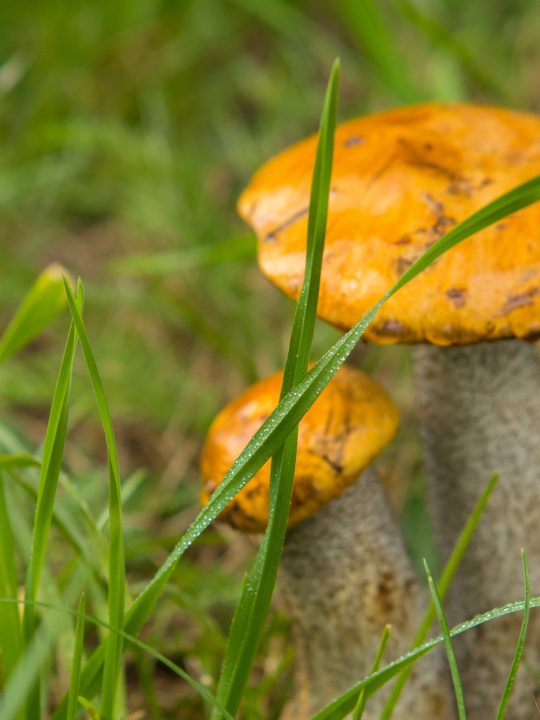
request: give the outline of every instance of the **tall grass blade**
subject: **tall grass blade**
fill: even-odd
[[[381,637],[379,645],[371,670],[370,674],[372,674],[378,670],[390,635],[391,626],[387,624],[384,628]],[[355,708],[352,716],[352,720],[361,720],[367,700],[365,689],[362,688]]]
[[[486,507],[487,503],[499,480],[499,475],[494,475],[489,481],[484,491],[478,500],[455,544],[451,554],[445,566],[437,587],[440,598],[444,599],[470,541]],[[387,720],[391,717],[404,686],[410,674],[412,666],[408,666],[401,674],[392,688],[387,701],[382,711],[380,720]],[[428,608],[415,637],[413,643],[413,647],[418,646],[425,640],[435,618],[435,607],[433,601]]]
[[[493,201],[472,215],[441,238],[413,263],[397,282],[356,325],[336,342],[293,390],[287,394],[251,439],[214,492],[207,506],[203,508],[148,584],[135,600],[127,612],[125,629],[132,634],[137,633],[151,613],[162,591],[184,552],[217,516],[234,496],[279,448],[356,346],[371,321],[382,305],[400,289],[410,282],[435,260],[467,238],[494,223],[540,199],[540,176],[536,176]],[[94,684],[100,672],[102,660],[102,649],[98,649],[83,671],[81,681],[84,693],[88,694],[85,683]],[[62,718],[64,710],[63,704],[55,717]]]
[[[455,654],[446,617],[442,606],[440,597],[426,561],[424,559],[424,565],[434,606],[442,633],[445,648],[447,656],[456,699],[459,720],[466,720],[466,714],[462,687]]]
[[[77,708],[80,682],[80,675],[83,653],[83,649],[86,601],[84,593],[80,597],[75,634],[75,640],[73,657],[71,669],[70,686],[68,697],[67,720],[75,720]]]
[[[125,587],[125,567],[121,512],[121,488],[118,458],[113,428],[103,385],[78,305],[69,284],[64,282],[69,306],[80,341],[94,393],[105,437],[109,462],[109,575],[108,598],[109,624],[115,628],[122,628],[124,623]],[[121,669],[122,639],[118,633],[114,633],[109,636],[104,661],[101,713],[105,719],[113,718],[116,694]]]
[[[59,265],[54,264],[49,266],[42,272],[26,295],[10,323],[0,338],[0,363],[18,351],[36,337],[52,321],[65,305],[65,294],[63,288],[62,272],[66,272]]]
[[[26,576],[25,589],[25,598],[30,602],[25,608],[23,625],[25,644],[28,645],[35,631],[35,607],[32,603],[38,596],[40,581],[44,563],[56,492],[63,456],[68,424],[68,409],[74,358],[76,349],[76,333],[72,322],[69,332],[54,392],[44,443],[32,537],[29,563]],[[41,717],[39,681],[28,698],[27,709],[27,718]],[[83,297],[81,290],[75,302],[82,307]]]
[[[9,511],[6,502],[3,475],[0,471],[0,598],[10,598],[17,601],[17,580],[15,550]],[[18,609],[17,605],[9,604],[0,605],[0,653],[2,660],[2,673],[0,677],[0,687],[5,684],[13,672],[21,656],[23,645],[23,638]]]
[[[497,720],[504,720],[506,715],[506,711],[520,663],[523,655],[530,613],[530,588],[528,567],[524,550],[522,548],[521,555],[524,578],[524,605],[523,618],[514,656],[507,678],[497,713]]]
[[[253,662],[265,622],[274,588],[286,530],[291,499],[296,458],[297,432],[296,427],[272,459],[270,486],[270,505],[268,525],[253,571],[246,583],[231,626],[222,670],[216,695],[218,702],[234,715],[237,711]],[[308,224],[306,263],[303,286],[296,309],[281,391],[281,399],[305,376],[314,332],[325,236],[333,154],[333,139],[335,130],[339,81],[339,64],[336,60],[331,73],[322,112],[317,151],[312,182]],[[212,716],[217,720],[222,716],[216,708]]]

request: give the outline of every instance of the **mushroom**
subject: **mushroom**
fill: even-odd
[[[532,592],[540,593],[540,510],[536,490],[540,474],[540,359],[531,342],[540,331],[540,206],[536,203],[477,234],[442,257],[382,306],[364,337],[377,343],[414,343],[413,359],[429,499],[441,554],[444,561],[491,474],[498,473],[501,478],[455,580],[448,602],[451,622],[523,597],[519,548],[528,551]],[[337,129],[327,235],[319,301],[319,316],[340,328],[348,329],[366,313],[420,255],[453,226],[512,187],[540,173],[540,118],[534,115],[472,104],[425,104],[381,113],[344,123]],[[259,233],[259,265],[270,280],[295,299],[302,284],[309,185],[315,151],[314,137],[273,158],[256,176],[240,200],[239,211]],[[519,630],[520,618],[514,615],[478,628],[457,643],[466,701],[475,719],[494,717]],[[510,706],[512,719],[533,717],[535,680],[521,665]],[[530,623],[525,657],[538,673],[540,666],[540,616],[534,616]]]
[[[343,366],[328,385],[299,424],[298,451],[288,529],[281,565],[282,590],[292,618],[297,653],[295,694],[288,716],[297,720],[308,717],[369,672],[385,623],[392,624],[389,651],[395,656],[407,648],[421,619],[425,600],[375,472],[368,464],[394,436],[398,423],[398,410],[384,390],[362,372]],[[201,467],[204,485],[202,499],[205,503],[248,440],[277,405],[283,374],[278,373],[252,386],[219,414],[209,431],[202,454]],[[431,656],[429,662],[422,662],[396,712],[395,718],[443,719],[451,717],[449,697],[442,673],[442,665]],[[266,526],[269,501],[269,463],[260,470],[219,516],[243,532],[261,532]],[[369,699],[367,717],[381,709],[382,692]]]

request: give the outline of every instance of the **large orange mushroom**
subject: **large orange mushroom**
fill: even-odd
[[[397,408],[382,388],[360,371],[343,366],[327,386],[299,424],[298,451],[289,526],[281,565],[284,594],[292,616],[297,657],[295,695],[287,716],[294,720],[303,720],[369,672],[385,623],[393,624],[388,655],[396,656],[407,648],[420,621],[425,600],[378,479],[369,463],[394,436],[398,422]],[[209,431],[202,454],[203,502],[208,498],[249,439],[278,403],[283,373],[278,373],[252,386],[219,414]],[[397,708],[395,719],[442,720],[452,717],[450,696],[441,660],[430,655],[430,661],[423,662]],[[269,466],[264,466],[222,512],[221,519],[246,532],[263,531],[268,520]],[[369,718],[381,709],[381,694],[369,700]]]
[[[536,204],[475,235],[446,254],[385,304],[366,331],[366,338],[378,343],[414,343],[415,374],[430,500],[441,553],[446,559],[477,498],[492,473],[502,476],[454,585],[450,601],[451,621],[522,597],[520,547],[529,551],[532,592],[540,592],[540,510],[537,502],[540,473],[540,360],[531,342],[540,332],[540,205]],[[318,315],[339,328],[349,329],[377,302],[409,265],[450,228],[513,186],[540,173],[540,118],[534,115],[469,104],[425,104],[377,114],[342,124],[336,132],[328,225]],[[302,284],[309,188],[315,153],[315,138],[310,138],[269,161],[256,175],[239,202],[240,214],[255,227],[259,237],[259,262],[264,275],[293,298],[297,298]],[[521,619],[509,617],[466,635],[460,646],[463,681],[471,713],[480,720],[494,717]],[[522,666],[509,710],[514,719],[533,717],[535,683]],[[540,618],[533,617],[526,651],[535,668],[540,670]]]

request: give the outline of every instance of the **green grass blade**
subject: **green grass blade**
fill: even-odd
[[[80,597],[75,634],[75,640],[73,657],[71,670],[70,685],[68,696],[67,720],[75,720],[78,700],[80,681],[80,675],[83,653],[83,649],[86,601],[84,593]]]
[[[233,238],[217,243],[196,246],[180,250],[167,252],[131,255],[112,261],[112,269],[123,274],[130,274],[134,273],[146,276],[161,276],[213,265],[250,260],[255,258],[256,252],[256,244],[253,234]]]
[[[9,470],[32,467],[39,468],[41,467],[41,462],[36,458],[31,455],[23,453],[14,453],[12,454],[0,454],[0,470],[4,470],[9,471]]]
[[[499,480],[499,475],[494,475],[489,481],[484,491],[479,498],[458,538],[441,576],[438,583],[438,592],[440,597],[444,599],[470,541],[486,507],[487,503]],[[410,674],[412,666],[408,666],[402,673],[392,688],[379,720],[387,720],[391,717],[404,686]],[[413,642],[413,648],[420,645],[425,639],[435,618],[435,608],[432,602],[426,612]]]
[[[443,636],[437,636],[410,651],[398,659],[390,663],[373,674],[361,680],[317,713],[311,720],[341,720],[354,709],[361,691],[364,687],[368,697],[389,682],[405,669],[434,648],[443,643]],[[450,637],[456,637],[493,619],[524,611],[525,605],[524,601],[517,601],[484,613],[458,625],[450,631]],[[163,657],[125,630],[119,632],[126,640],[151,654],[183,677],[182,670],[173,668]],[[99,673],[104,653],[104,647],[102,644],[94,654],[86,667],[91,669],[87,681],[95,680]],[[66,707],[64,702],[53,715],[54,720],[64,719]],[[540,596],[531,598],[529,608],[540,608]],[[86,622],[95,622],[110,630],[108,624],[95,618],[86,616]],[[206,698],[211,697],[209,692],[203,687],[197,690]],[[186,680],[195,687],[193,679],[187,675]],[[44,603],[38,603],[39,606],[52,607]],[[62,608],[57,609],[63,612],[73,612]],[[85,694],[92,694],[91,690]]]
[[[77,619],[77,624],[90,624],[104,629],[113,634],[119,634],[122,640],[152,657],[190,685],[209,705],[214,706],[217,702],[215,698],[205,686],[201,684],[182,668],[148,644],[127,632],[112,627],[107,622],[81,611],[75,611],[63,606],[57,606],[50,603],[36,601],[32,603],[38,608],[72,616]],[[38,656],[43,657],[48,650],[46,643],[36,635],[34,639],[36,651],[28,653],[28,664],[18,669],[21,679],[25,677],[26,681],[15,682],[11,687],[7,687],[4,695],[0,697],[0,719],[5,720],[11,720],[16,713],[17,705],[21,703],[32,677],[36,672],[35,667],[42,661]],[[24,601],[0,598],[0,607],[7,605],[16,607],[21,603],[27,605]],[[220,708],[226,720],[235,720],[225,709]],[[83,702],[79,694],[79,702]]]
[[[424,559],[424,565],[434,606],[441,629],[453,684],[457,707],[459,720],[466,720],[466,714],[462,687],[455,654],[446,617],[442,606],[440,597],[426,561]]]
[[[25,598],[32,602],[37,597],[44,563],[56,492],[63,457],[68,421],[68,409],[74,358],[76,349],[76,333],[72,322],[69,332],[54,392],[44,443],[31,545],[30,556],[25,585]],[[25,609],[23,627],[26,646],[34,634],[36,621],[34,605],[30,603]],[[27,713],[28,718],[40,717],[40,691],[38,682],[28,698]],[[82,293],[75,302],[82,305],[83,299]]]
[[[514,656],[507,678],[497,713],[497,720],[504,720],[508,703],[510,699],[512,690],[522,657],[523,655],[530,613],[530,589],[528,568],[524,550],[522,548],[521,555],[524,578],[524,605],[523,618]]]
[[[435,647],[444,643],[443,635],[433,638],[382,668],[375,673],[361,680],[314,715],[311,720],[342,720],[353,710],[357,701],[359,692],[364,688],[368,697],[389,682],[405,668],[409,666]],[[525,601],[517,601],[479,615],[454,627],[450,632],[450,637],[454,638],[493,619],[506,616],[518,612],[524,613]],[[540,597],[533,597],[530,601],[530,608],[540,608]]]
[[[120,628],[124,626],[125,585],[125,567],[121,512],[121,488],[118,458],[113,428],[103,385],[80,311],[72,291],[66,281],[65,288],[69,306],[83,352],[94,393],[105,437],[109,462],[109,582],[108,593],[109,625]],[[108,639],[104,662],[101,711],[104,718],[113,718],[116,694],[121,669],[122,637],[115,632]]]
[[[371,670],[370,674],[372,674],[378,670],[390,635],[391,626],[387,624],[384,628],[381,637],[379,645]],[[352,720],[361,720],[367,700],[365,689],[361,689],[357,704],[353,713]]]
[[[184,552],[220,513],[226,505],[277,450],[314,402],[326,385],[352,352],[380,307],[401,288],[410,282],[436,259],[473,234],[540,199],[540,175],[496,199],[461,223],[440,239],[409,267],[399,280],[359,322],[336,342],[293,390],[287,394],[259,429],[239,456],[213,494],[209,502],[201,511],[148,584],[135,600],[126,614],[126,630],[132,634],[137,633],[151,613],[162,591]],[[95,683],[100,671],[102,659],[93,655],[86,674],[83,670],[81,683]],[[55,717],[62,718],[62,708]]]
[[[101,548],[104,544],[104,538],[100,534],[94,523],[89,523],[92,535],[89,540],[83,531],[84,525],[83,521],[87,519],[83,506],[78,506],[77,510],[81,512],[76,514],[71,506],[67,507],[63,502],[54,504],[51,522],[62,534],[66,540],[94,573],[98,582],[101,575],[100,554]],[[9,473],[18,484],[33,500],[37,502],[38,491],[33,483],[24,475],[13,470]],[[60,483],[64,490],[67,483],[60,475]]]
[[[246,583],[231,628],[216,697],[218,701],[234,715],[238,708],[253,662],[268,611],[275,583],[286,530],[292,491],[296,457],[297,433],[296,428],[272,459],[270,486],[271,494],[268,527],[251,576]],[[335,62],[331,73],[322,112],[317,152],[312,182],[308,226],[305,278],[295,314],[281,392],[281,398],[293,389],[306,372],[314,331],[325,237],[333,153],[333,139],[335,130],[339,81],[339,63]],[[217,719],[221,716],[216,709],[213,717]]]
[[[59,266],[54,264],[47,267],[40,275],[23,300],[10,323],[0,338],[0,362],[14,354],[36,337],[52,321],[65,305],[65,294],[63,288],[62,274],[64,270]]]
[[[17,600],[17,578],[14,541],[12,531],[9,511],[6,502],[4,487],[4,477],[0,471],[0,597]],[[0,687],[7,682],[21,656],[23,645],[23,638],[18,609],[17,605],[7,604],[0,606],[0,652],[2,659],[2,673],[0,677]]]

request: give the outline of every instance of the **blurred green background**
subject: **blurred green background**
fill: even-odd
[[[329,70],[336,55],[342,58],[340,120],[407,102],[465,99],[539,110],[540,8],[535,0],[339,0],[335,3],[275,0],[120,1],[107,3],[34,0],[0,5],[0,215],[0,320],[3,326],[41,269],[55,260],[84,280],[87,292],[86,321],[111,406],[125,477],[138,470],[126,508],[126,557],[134,590],[150,576],[197,511],[197,459],[204,433],[217,410],[250,382],[283,365],[293,307],[259,275],[255,260],[255,239],[235,216],[235,201],[252,173],[272,154],[316,129]],[[251,547],[221,527],[201,540],[179,567],[164,603],[145,634],[146,639],[206,684],[217,674],[227,627]],[[2,368],[0,375],[1,444],[36,449],[41,444],[69,318],[66,311],[46,334]],[[354,358],[381,380],[400,402],[404,418],[401,436],[382,462],[395,505],[403,510],[404,525],[414,553],[426,551],[421,511],[421,479],[412,408],[407,349],[360,347]],[[90,506],[98,512],[106,502],[107,482],[104,444],[83,362],[78,360],[65,465]],[[286,619],[274,613],[244,710],[246,718],[277,717],[287,691],[287,665],[291,662]],[[130,705],[151,717],[204,717],[198,696],[163,671],[154,672],[149,659],[133,656],[129,669]],[[313,356],[318,356],[338,335],[320,322]],[[31,501],[20,496],[21,517],[32,512]],[[51,565],[63,551],[60,540],[52,550]]]

